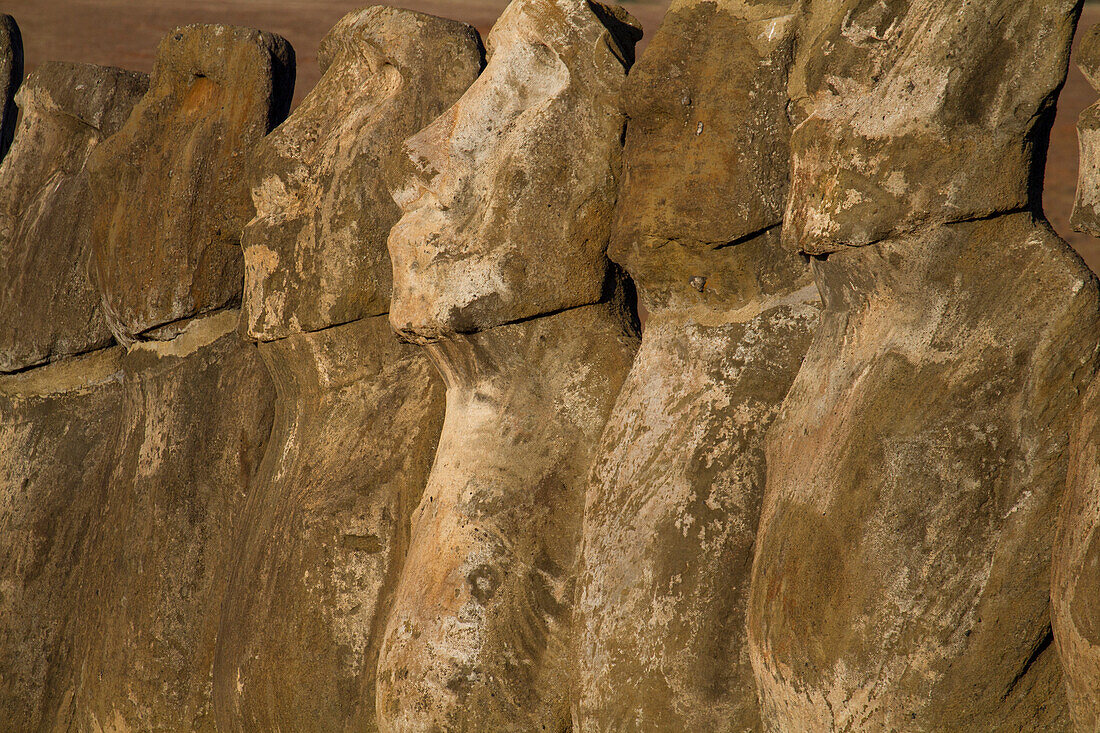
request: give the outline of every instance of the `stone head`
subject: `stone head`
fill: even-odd
[[[128,341],[151,329],[229,305],[241,296],[243,273],[239,233],[251,215],[245,164],[251,147],[287,114],[293,86],[293,51],[285,40],[266,32],[225,26],[195,25],[178,28],[163,39],[158,48],[149,90],[119,132],[97,147],[88,165],[100,209],[95,223],[94,270],[109,323],[119,340]]]
[[[391,273],[385,238],[401,214],[388,191],[401,183],[409,165],[400,143],[448,108],[474,82],[481,67],[482,49],[476,31],[468,25],[406,10],[377,6],[348,13],[322,40],[318,54],[323,76],[288,119],[256,145],[249,168],[255,216],[245,227],[242,239],[245,264],[244,322],[252,338],[268,340],[386,313],[389,309]]]
[[[94,212],[84,168],[90,153],[101,140],[117,131],[147,88],[147,76],[118,69],[82,64],[46,62],[29,75],[15,96],[22,114],[15,141],[0,167],[0,372],[21,369],[55,358],[83,352],[109,344],[112,337],[100,312],[100,298],[87,278],[87,261],[90,245],[90,221]]]
[[[1095,236],[1100,236],[1100,141],[1100,103],[1095,103],[1080,114],[1077,125],[1080,161],[1076,197],[1071,222],[1074,229]],[[1077,65],[1095,90],[1100,91],[1100,25],[1095,25],[1082,34],[1077,51]]]
[[[601,300],[609,265],[605,254],[619,171],[623,116],[617,98],[630,63],[638,27],[626,13],[585,0],[513,0],[487,37],[487,66],[479,78],[449,110],[405,143],[417,171],[393,195],[404,214],[388,238],[394,276],[390,321],[407,338],[426,340],[475,331]]]
[[[1070,43],[1081,5],[1075,0],[993,0],[986,2],[927,0],[811,0],[800,34],[789,84],[792,118],[797,125],[792,136],[792,181],[784,233],[789,246],[818,255],[942,224],[983,218],[997,213],[1025,209],[1040,210],[1042,165],[1057,93],[1066,75]]]
[[[796,1],[754,2],[750,0],[675,0],[656,34],[633,68],[622,90],[623,106],[629,119],[624,146],[623,173],[608,256],[629,271],[647,308],[705,303],[735,307],[746,297],[768,288],[762,278],[798,282],[797,263],[760,251],[755,236],[781,223],[786,200],[789,156],[786,82],[796,27]]]

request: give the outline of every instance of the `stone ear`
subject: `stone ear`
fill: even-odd
[[[635,46],[643,36],[643,31],[638,21],[618,5],[605,5],[595,0],[588,0],[588,6],[606,28],[607,32],[605,39],[612,52],[623,64],[624,68],[628,69],[633,65],[635,58]]]

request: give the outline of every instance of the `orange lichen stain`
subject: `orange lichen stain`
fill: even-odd
[[[221,86],[207,77],[196,76],[181,105],[181,113],[195,113],[214,105],[221,96]]]

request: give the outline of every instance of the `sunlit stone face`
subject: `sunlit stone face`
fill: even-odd
[[[626,69],[609,29],[593,21],[590,4],[573,0],[520,0],[510,5],[487,38],[488,65],[480,77],[451,109],[405,143],[418,172],[393,194],[404,215],[389,237],[394,289],[390,322],[408,337],[424,340],[483,329],[529,317],[599,301],[607,268],[605,251],[618,171],[623,118],[615,101]]]
[[[94,274],[103,295],[104,312],[117,338],[128,342],[157,327],[231,305],[240,297],[242,274],[240,231],[249,216],[246,164],[251,149],[287,111],[293,86],[293,52],[284,39],[258,31],[210,24],[178,27],[159,44],[149,89],[118,133],[97,146],[88,163],[97,210],[94,226]]]
[[[322,41],[318,56],[324,73],[320,81],[289,118],[255,147],[250,174],[252,199],[257,215],[246,225],[242,239],[245,263],[244,312],[249,335],[263,341],[385,313],[389,308],[391,268],[386,250],[386,236],[401,214],[388,192],[409,165],[399,143],[451,105],[477,77],[482,62],[476,33],[467,25],[405,10],[376,6],[347,14]]]

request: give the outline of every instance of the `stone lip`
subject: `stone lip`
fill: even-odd
[[[99,295],[87,275],[93,208],[85,166],[90,153],[101,140],[117,131],[147,88],[147,76],[119,69],[81,64],[50,62],[40,66],[25,80],[15,97],[23,112],[14,144],[0,164],[0,296],[6,307],[0,311],[0,371],[15,371],[109,345],[113,339],[101,311]]]
[[[20,30],[14,18],[10,15],[0,14],[0,161],[4,158],[13,141],[18,115],[18,111],[14,99],[14,95],[23,79],[23,48]]]
[[[159,44],[149,90],[117,134],[97,146],[88,164],[98,213],[93,226],[93,276],[102,296],[104,314],[114,336],[125,344],[160,326],[239,303],[243,279],[243,259],[239,246],[240,231],[250,214],[246,173],[247,156],[255,143],[286,115],[293,86],[294,54],[286,40],[258,30],[213,25],[180,26]]]
[[[387,191],[404,177],[408,164],[399,143],[428,123],[458,99],[475,79],[483,61],[480,39],[471,26],[414,12],[376,6],[349,13],[324,37],[319,54],[325,74],[288,119],[256,145],[249,167],[252,200],[256,215],[245,227],[242,238],[245,265],[244,324],[250,338],[267,341],[386,313],[389,309],[392,269],[384,242],[401,213]]]
[[[600,301],[609,267],[605,254],[620,165],[620,140],[625,120],[617,101],[630,59],[633,22],[627,14],[580,0],[513,0],[486,38],[488,61],[485,70],[455,105],[405,144],[417,172],[393,194],[404,215],[390,233],[388,246],[393,263],[394,289],[389,317],[405,338],[426,341],[480,330]]]

